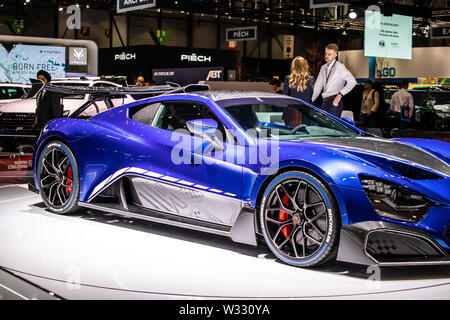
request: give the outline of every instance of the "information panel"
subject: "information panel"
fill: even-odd
[[[0,82],[29,83],[29,78],[36,78],[38,70],[44,70],[50,73],[53,78],[65,78],[65,62],[66,60],[65,47],[26,45],[16,44],[8,45],[0,44]]]
[[[372,11],[365,11],[365,28],[364,51],[364,56],[380,57],[404,59],[411,59],[412,49],[412,17],[400,15],[384,16],[380,12]]]
[[[156,1],[154,0],[117,0],[117,12],[120,13],[135,10],[143,9],[156,6]]]

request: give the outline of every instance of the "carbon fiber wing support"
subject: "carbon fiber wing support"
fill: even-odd
[[[192,84],[182,87],[174,87],[170,85],[162,85],[146,87],[101,87],[73,86],[66,86],[50,85],[44,84],[40,79],[30,79],[32,87],[26,98],[32,97],[42,90],[50,91],[61,94],[91,94],[97,96],[123,95],[125,94],[140,95],[157,95],[177,93],[184,93],[200,91],[209,91],[210,89],[209,85],[201,84]]]

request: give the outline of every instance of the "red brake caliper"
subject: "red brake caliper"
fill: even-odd
[[[73,171],[71,166],[69,166],[67,170],[67,176],[68,178],[67,183],[68,187],[66,187],[66,193],[70,195],[72,191],[73,181]]]
[[[282,222],[286,221],[290,218],[289,217],[288,213],[282,210],[280,210],[279,213],[279,221]],[[287,239],[290,234],[291,230],[291,226],[290,225],[284,227],[281,232]],[[286,207],[289,205],[289,199],[288,195],[285,195],[283,198],[283,202]]]

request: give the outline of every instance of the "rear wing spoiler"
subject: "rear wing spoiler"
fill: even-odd
[[[44,84],[40,79],[30,79],[32,86],[26,98],[31,98],[43,90],[49,91],[61,94],[92,94],[96,96],[103,96],[131,94],[134,95],[157,95],[179,93],[184,93],[200,91],[209,91],[210,89],[209,85],[201,84],[192,84],[182,87],[174,87],[170,85],[163,85],[144,87],[97,87],[75,86],[61,86]]]

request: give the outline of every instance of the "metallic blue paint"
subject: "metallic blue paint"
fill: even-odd
[[[261,174],[261,164],[241,164],[240,160],[264,142],[270,144],[274,141],[261,141],[247,134],[227,112],[209,97],[199,94],[175,94],[146,99],[106,111],[87,120],[69,119],[57,119],[50,122],[43,130],[37,144],[34,160],[34,168],[37,168],[38,154],[47,142],[57,138],[63,141],[71,148],[78,164],[80,183],[80,201],[89,201],[95,187],[107,178],[125,167],[134,167],[144,169],[177,179],[187,181],[212,189],[222,190],[247,203],[252,207],[258,207],[258,199],[275,176],[268,174]],[[446,176],[436,180],[413,180],[383,169],[352,153],[347,152],[348,148],[343,146],[339,147],[313,141],[277,141],[279,145],[279,160],[270,173],[276,173],[280,170],[301,169],[306,170],[324,182],[330,189],[340,210],[342,224],[347,225],[367,221],[383,221],[411,227],[428,234],[450,254],[450,245],[444,238],[444,234],[450,223],[450,177]],[[238,145],[225,144],[225,152],[229,156],[226,161],[214,159],[207,155],[192,155],[210,158],[212,165],[175,164],[170,160],[171,153],[177,142],[171,140],[172,132],[142,124],[129,118],[129,108],[147,103],[164,101],[195,101],[207,105],[222,123],[234,132]],[[357,177],[361,174],[389,181],[420,193],[434,204],[424,219],[418,223],[410,223],[384,218],[376,214]],[[421,149],[438,158],[450,165],[450,144],[440,141],[420,139],[398,139],[398,141]],[[341,120],[329,115],[361,135],[371,136]],[[282,100],[291,99],[298,102],[299,100],[281,96]],[[359,150],[360,153],[375,153],[370,151]],[[194,143],[198,137],[190,137]],[[417,166],[412,161],[410,166]]]

